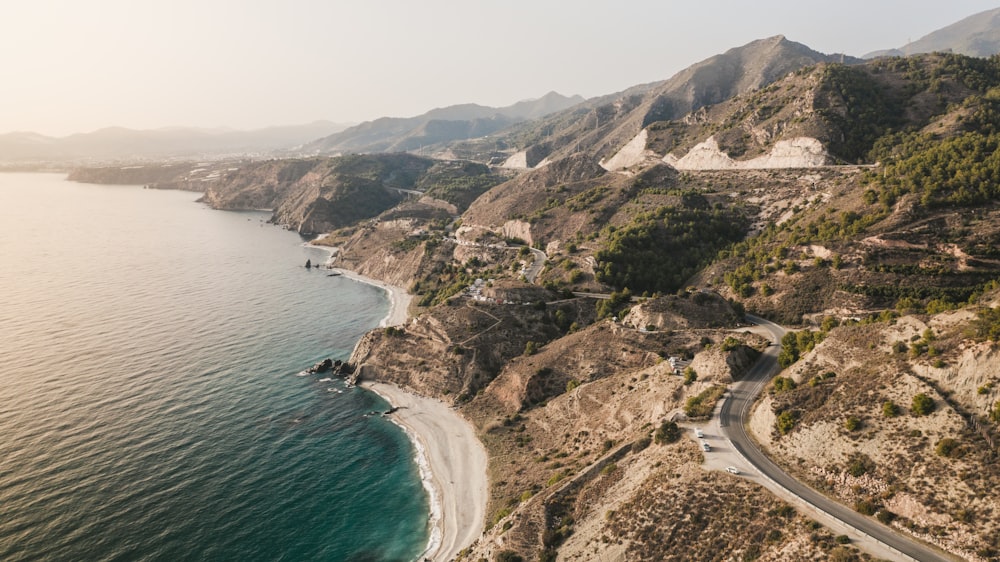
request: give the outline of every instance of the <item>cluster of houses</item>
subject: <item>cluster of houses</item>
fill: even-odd
[[[483,288],[493,283],[493,279],[485,280],[481,278],[477,278],[472,285],[467,288],[465,292],[466,296],[476,301],[494,304],[505,304],[509,305],[522,304],[529,304],[485,296],[482,293]]]

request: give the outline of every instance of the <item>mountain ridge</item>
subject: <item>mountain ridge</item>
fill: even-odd
[[[863,55],[865,59],[888,56],[903,56],[940,51],[948,51],[970,56],[985,57],[1000,53],[1000,7],[971,15],[943,28],[934,31],[909,44],[898,48],[879,50]]]

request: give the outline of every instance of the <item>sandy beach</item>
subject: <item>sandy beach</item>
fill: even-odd
[[[332,270],[341,274],[345,277],[359,282],[375,286],[385,290],[390,301],[390,310],[387,316],[379,323],[379,327],[398,326],[405,324],[408,320],[408,310],[413,297],[401,287],[390,285],[381,281],[370,278],[349,270],[333,267]]]
[[[398,410],[391,415],[392,420],[402,426],[414,443],[419,455],[429,470],[429,493],[431,497],[431,522],[433,526],[428,551],[421,556],[436,561],[449,561],[482,534],[487,500],[487,456],[471,425],[458,413],[442,401],[410,393],[390,384],[377,382],[362,382],[361,386],[380,395]],[[408,320],[408,311],[412,296],[403,289],[347,270],[336,268],[344,277],[382,288],[389,294],[391,312],[379,323],[382,327],[404,325]]]
[[[430,551],[423,555],[435,561],[451,561],[460,551],[482,534],[487,496],[486,454],[471,425],[455,411],[441,401],[408,393],[393,385],[374,382],[363,382],[362,386],[377,393],[399,409],[391,417],[415,436],[426,457],[432,476],[432,506],[439,506],[437,526],[438,532],[433,533]]]

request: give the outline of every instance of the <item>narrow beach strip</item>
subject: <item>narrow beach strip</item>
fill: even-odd
[[[443,402],[407,392],[391,384],[374,382],[362,382],[361,386],[377,393],[398,410],[390,416],[415,437],[417,450],[424,453],[432,474],[431,505],[440,507],[437,535],[433,529],[429,549],[425,556],[435,561],[451,561],[459,552],[477,539],[483,530],[487,497],[487,456],[471,425],[458,413]]]
[[[432,529],[426,551],[420,557],[443,562],[453,560],[461,550],[472,544],[483,532],[488,493],[487,472],[487,455],[471,424],[456,411],[440,400],[413,394],[388,383],[361,381],[360,386],[378,394],[397,409],[391,416],[392,420],[403,428],[417,450],[417,459],[430,499]],[[349,270],[332,268],[348,279],[378,287],[386,291],[390,300],[390,311],[380,324],[381,327],[405,325],[409,319],[408,311],[412,296],[402,288],[369,278]]]

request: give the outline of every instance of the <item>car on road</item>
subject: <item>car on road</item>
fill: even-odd
[[[726,466],[726,471],[732,474],[736,475],[740,474],[740,470],[733,466],[728,466],[727,468]]]
[[[702,449],[706,452],[710,452],[711,451],[711,447],[708,443],[703,441],[701,444]]]
[[[695,434],[698,439],[705,437],[703,432],[700,428],[696,429],[695,430]]]

